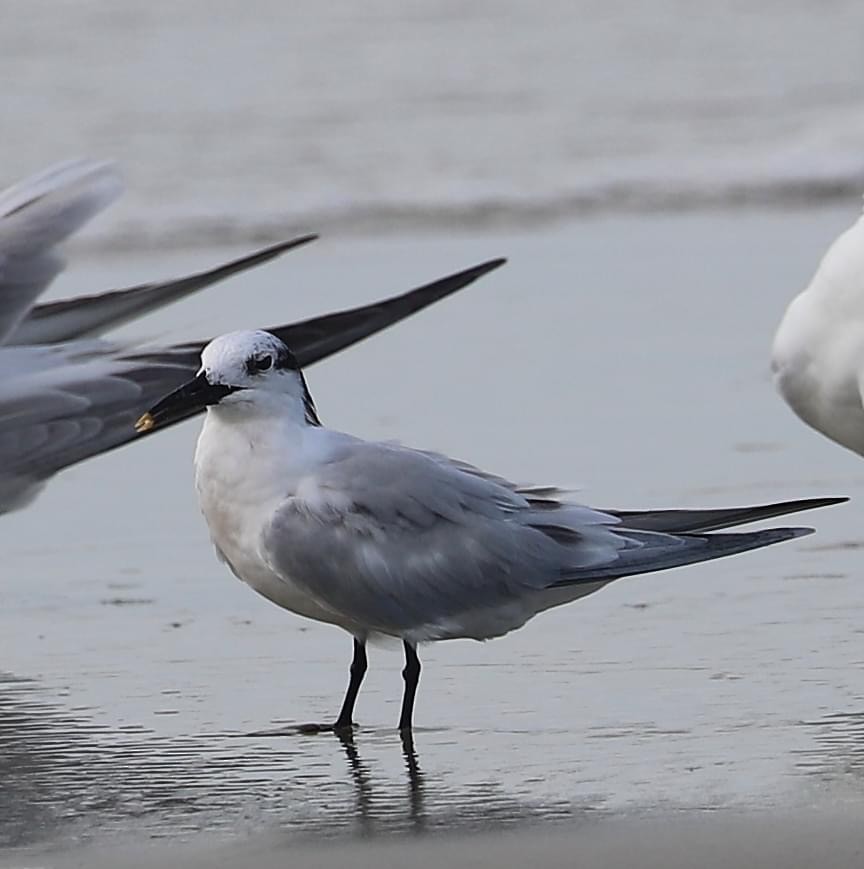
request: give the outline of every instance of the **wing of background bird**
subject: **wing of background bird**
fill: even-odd
[[[0,345],[18,327],[39,295],[62,269],[65,264],[55,248],[119,195],[122,189],[118,173],[112,164],[89,161],[75,161],[61,164],[23,181],[0,194]]]
[[[133,424],[143,407],[187,380],[193,370],[187,365],[175,365],[169,360],[144,365],[125,359],[117,349],[96,341],[79,341],[47,347],[0,348],[0,513],[24,506],[50,476],[65,467],[125,443],[134,436]]]
[[[504,258],[498,258],[442,278],[400,295],[390,297],[374,303],[293,324],[273,327],[268,329],[292,348],[301,366],[305,367],[352,345],[398,322],[465,287],[506,262]]]
[[[7,340],[6,345],[25,345],[56,343],[84,337],[92,337],[179,300],[224,279],[266,262],[286,252],[316,239],[316,235],[307,235],[278,243],[211,269],[176,279],[39,305],[33,308]]]
[[[42,347],[0,347],[0,513],[23,506],[47,478],[63,468],[141,437],[134,430],[134,421],[151,405],[194,375],[200,364],[200,354],[207,341],[136,350],[116,347],[97,341],[77,341]],[[293,337],[293,348],[304,365],[309,365],[383,329],[467,285],[501,262],[497,261],[452,275],[405,294],[361,307],[275,328],[274,332]]]
[[[407,292],[354,308],[323,315],[295,323],[269,327],[268,331],[278,336],[291,348],[303,368],[307,367],[363,340],[401,321],[473,283],[479,278],[503,264],[506,260],[496,259],[447,276]],[[200,354],[209,341],[196,341],[165,348],[145,349],[130,356],[142,365],[166,363],[185,366],[194,374],[200,363]],[[183,421],[177,418],[170,425]],[[165,429],[164,425],[155,431]]]

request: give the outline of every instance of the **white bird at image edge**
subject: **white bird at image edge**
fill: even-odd
[[[803,421],[835,442],[864,456],[864,215],[836,239],[823,258],[808,287],[793,300],[785,313],[775,337],[772,354],[772,369],[776,386],[782,397]]]

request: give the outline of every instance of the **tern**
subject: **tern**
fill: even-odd
[[[398,728],[410,732],[421,665],[416,651],[419,643],[455,638],[490,639],[515,631],[540,612],[589,595],[616,579],[736,554],[809,534],[810,528],[773,528],[746,533],[711,533],[730,526],[841,502],[844,498],[821,498],[731,509],[626,511],[601,510],[570,502],[558,488],[521,486],[444,455],[390,443],[367,441],[323,426],[296,354],[277,336],[267,331],[242,331],[220,336],[204,348],[197,376],[155,404],[136,424],[138,432],[149,432],[206,407],[207,411],[195,452],[195,478],[199,501],[218,555],[237,577],[274,603],[301,616],[338,626],[353,635],[353,658],[345,700],[333,725],[308,725],[303,729],[351,731],[356,698],[367,667],[366,642],[377,635],[400,639],[405,649],[404,690]]]

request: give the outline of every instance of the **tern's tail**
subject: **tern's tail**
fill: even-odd
[[[813,529],[804,527],[774,528],[746,533],[692,534],[679,535],[624,529],[616,533],[630,541],[632,545],[620,551],[618,559],[608,565],[580,568],[568,572],[555,586],[567,586],[596,583],[604,583],[630,575],[653,572],[720,558],[771,545],[813,533]]]
[[[622,525],[628,528],[673,533],[705,533],[802,511],[845,502],[848,498],[840,497],[802,499],[752,506],[727,508],[655,510],[635,511],[603,510],[622,519]]]

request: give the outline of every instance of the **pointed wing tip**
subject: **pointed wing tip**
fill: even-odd
[[[815,533],[815,528],[804,526],[793,526],[784,529],[788,534],[789,539],[793,539],[810,535]]]
[[[392,321],[400,320],[411,313],[415,313],[432,304],[470,285],[480,278],[503,265],[508,261],[502,257],[493,259],[445,276],[399,295],[382,300],[368,307],[391,306],[410,306]]]
[[[319,239],[320,235],[317,233],[306,233],[284,243],[290,247],[298,247]]]
[[[248,268],[274,259],[291,250],[301,247],[314,241],[320,237],[316,234],[310,233],[266,246],[212,270],[214,272],[228,271],[230,273]]]
[[[424,295],[432,291],[442,297],[465,287],[487,274],[507,263],[507,258],[499,257],[451,274],[404,294],[407,297]]]
[[[827,497],[808,499],[803,503],[807,505],[805,509],[813,509],[845,503],[846,503],[851,499],[847,496],[831,496]]]
[[[309,233],[273,244],[259,251],[259,255],[271,254],[275,256],[289,250],[303,246],[319,239],[320,236],[316,233]]]
[[[474,273],[477,277],[481,276],[498,268],[507,263],[507,258],[503,257],[499,257],[487,261],[477,265],[464,271],[463,274]]]

